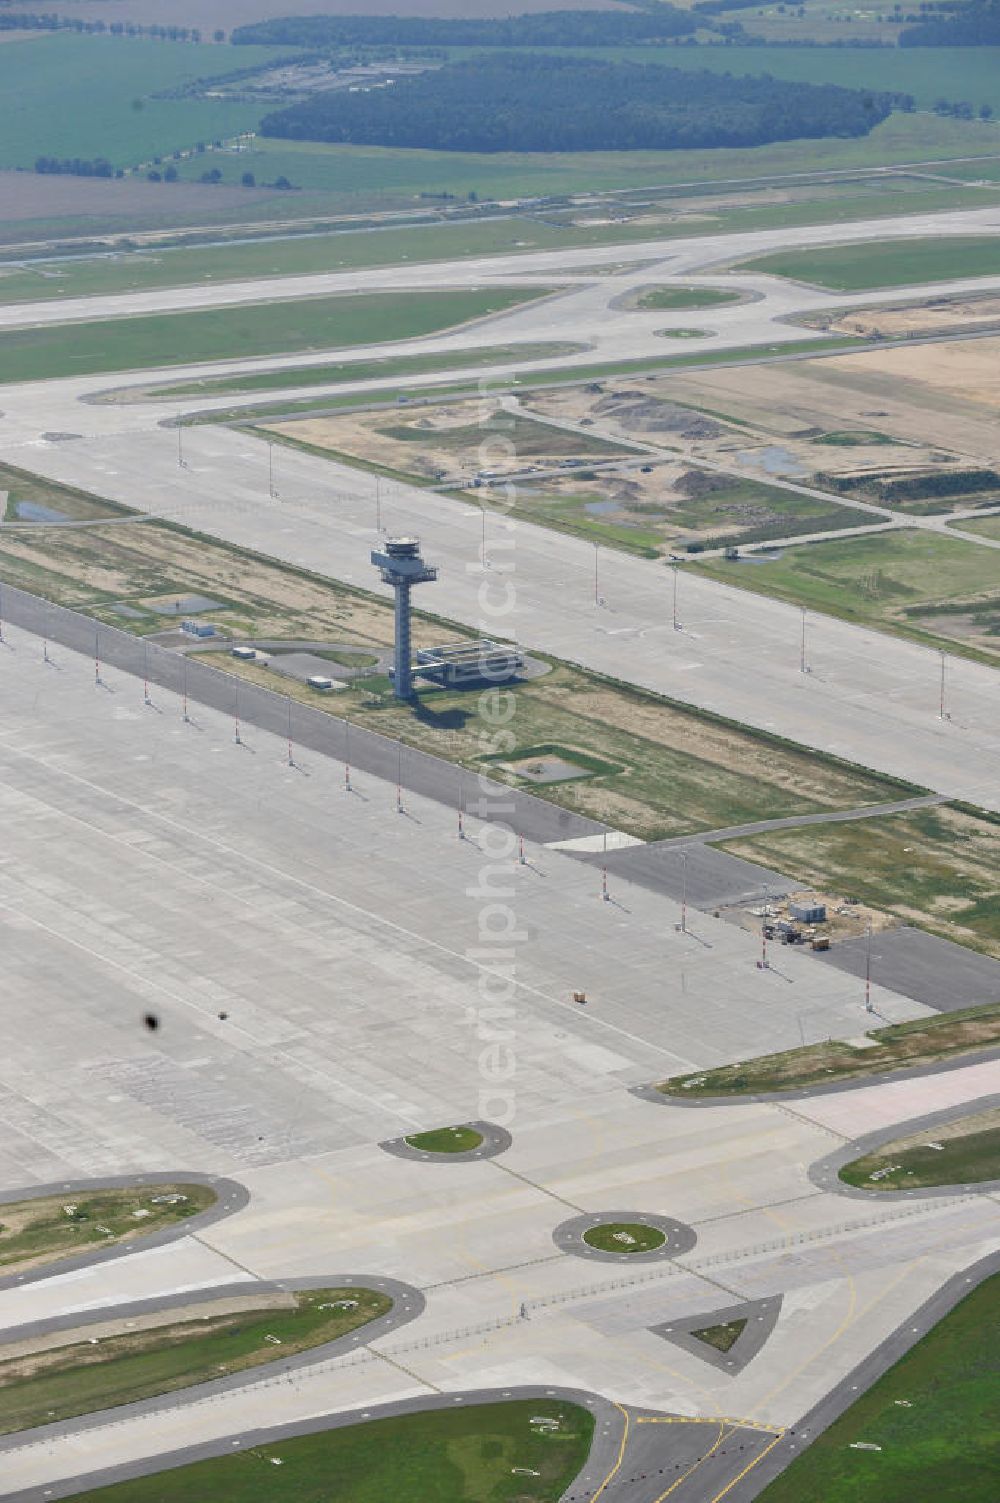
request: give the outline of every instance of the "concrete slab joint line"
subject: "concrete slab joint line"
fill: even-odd
[[[374,1289],[389,1296],[393,1302],[389,1312],[355,1331],[292,1356],[174,1391],[63,1421],[0,1437],[0,1453],[35,1444],[44,1445],[60,1437],[106,1428],[110,1424],[126,1424],[136,1418],[211,1400],[251,1386],[259,1392],[276,1383],[287,1382],[294,1373],[324,1364],[356,1351],[359,1338],[369,1344],[420,1318],[426,1307],[425,1297],[417,1288],[383,1275],[334,1273],[275,1280],[256,1280],[256,1286],[262,1293],[277,1290],[293,1292],[319,1288],[358,1287]],[[123,1318],[225,1298],[228,1294],[251,1295],[255,1284],[246,1281],[232,1285],[217,1285],[198,1291],[110,1306],[27,1325],[2,1334],[17,1339],[56,1330],[69,1330],[113,1318]]]
[[[459,1163],[475,1162],[495,1158],[509,1149],[513,1141],[511,1134],[503,1127],[484,1121],[472,1121],[456,1125],[468,1128],[479,1133],[483,1140],[479,1147],[456,1153],[430,1151],[416,1147],[409,1143],[406,1136],[383,1141],[378,1146],[384,1152],[396,1157],[420,1162]]]
[[[69,1256],[20,1273],[0,1276],[0,1290],[23,1286],[187,1238],[244,1209],[250,1202],[250,1193],[246,1186],[230,1178],[191,1171],[179,1170],[173,1173],[157,1172],[79,1180],[67,1180],[19,1190],[0,1192],[0,1212],[5,1204],[57,1196],[78,1196],[103,1190],[162,1184],[192,1183],[211,1186],[218,1193],[215,1203],[197,1214],[134,1240]]]
[[[978,1195],[987,1197],[1000,1190],[1000,1179],[906,1189],[878,1190],[852,1186],[840,1179],[840,1170],[846,1165],[893,1141],[924,1132],[930,1134],[960,1118],[1000,1108],[1000,1094],[970,1100],[932,1113],[894,1123],[891,1127],[881,1128],[849,1142],[811,1164],[808,1170],[809,1180],[821,1190],[877,1205],[906,1203],[917,1211],[922,1203],[938,1200],[971,1199]]]
[[[610,1210],[579,1215],[561,1223],[553,1232],[553,1240],[560,1250],[577,1257],[619,1264],[642,1264],[673,1259],[691,1250],[697,1244],[697,1235],[691,1227],[677,1220],[657,1214],[632,1210]],[[585,1232],[609,1224],[638,1224],[662,1232],[664,1240],[660,1246],[645,1252],[629,1252],[624,1243],[622,1252],[607,1251],[590,1245],[585,1239]]]
[[[775,1327],[781,1310],[783,1295],[743,1302],[693,1316],[675,1318],[649,1327],[650,1331],[728,1375],[736,1376],[759,1354]],[[744,1327],[725,1351],[695,1333],[740,1322],[745,1322]]]

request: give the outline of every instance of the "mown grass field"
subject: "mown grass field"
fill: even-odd
[[[522,303],[543,292],[496,288],[483,290],[380,294],[301,299],[184,313],[160,314],[17,329],[0,333],[0,383],[47,379],[177,365],[329,349],[421,337]]]
[[[1000,1274],[984,1281],[823,1433],[759,1496],[759,1503],[978,1503],[994,1503],[998,1474],[996,1417],[1000,1410],[1000,1345],[996,1342],[1000,1315],[1000,1278]],[[850,1449],[856,1441],[882,1448],[876,1452]]]
[[[225,100],[161,99],[152,96],[197,79],[291,54],[288,48],[245,48],[239,57],[218,46],[59,32],[0,47],[0,166],[32,169],[38,155],[90,159],[101,156],[123,168],[206,141],[225,138],[255,126],[264,111],[259,104]]]
[[[995,635],[995,624],[1000,622],[1000,575],[994,550],[957,538],[903,530],[871,536],[789,547],[778,558],[751,566],[719,560],[692,563],[690,567],[728,584],[766,594],[849,620],[993,662],[1000,654],[1000,636]]]
[[[590,1449],[594,1422],[588,1410],[544,1398],[405,1415],[254,1447],[248,1451],[76,1495],[79,1503],[189,1503],[195,1499],[215,1499],[229,1503],[259,1503],[263,1495],[280,1503],[381,1503],[396,1500],[414,1503],[556,1503],[584,1465]],[[529,1424],[537,1416],[556,1419],[559,1427],[551,1431]],[[281,1467],[269,1465],[272,1458],[280,1459]]]
[[[919,284],[942,280],[1000,275],[1000,236],[949,237],[886,241],[785,252],[742,263],[742,268],[781,276],[839,291],[854,291]]]
[[[1000,865],[1000,817],[959,807],[941,806],[851,823],[769,832],[728,843],[724,848],[739,857],[775,867],[822,891],[856,897],[873,908],[895,914],[900,919],[1000,958],[1000,894],[995,876]]]
[[[99,1337],[96,1347],[86,1334],[80,1342],[26,1357],[0,1359],[0,1433],[9,1433],[116,1407],[273,1362],[332,1341],[385,1314],[393,1301],[382,1293],[357,1287],[336,1287],[297,1293],[292,1308],[274,1308],[205,1317],[198,1315],[172,1325]],[[355,1306],[336,1308],[344,1300]]]

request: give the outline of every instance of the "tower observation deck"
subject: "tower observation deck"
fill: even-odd
[[[426,565],[421,557],[419,540],[408,538],[394,538],[386,540],[381,550],[372,550],[371,563],[379,569],[382,580],[393,587],[395,595],[395,652],[392,679],[395,697],[406,700],[413,697],[413,685],[411,643],[411,604],[410,593],[413,585],[437,580],[437,569]]]

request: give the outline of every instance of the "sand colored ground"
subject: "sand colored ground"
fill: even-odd
[[[674,398],[788,438],[843,429],[871,429],[918,448],[907,451],[906,462],[912,464],[933,453],[991,466],[1000,462],[1000,429],[995,416],[1000,403],[1000,383],[997,376],[1000,339],[984,338],[941,345],[870,351],[769,367],[764,383],[756,369],[734,368],[669,378]],[[821,450],[825,468],[856,463],[856,451]],[[866,458],[883,467],[893,456],[892,447],[883,447]],[[928,433],[932,433],[935,447],[927,448]]]
[[[377,412],[299,419],[277,423],[262,430],[278,437],[427,480],[459,482],[482,473],[506,476],[534,466],[545,468],[571,458],[612,459],[619,451],[612,445],[544,426],[502,411],[494,402],[468,401],[393,413]]]
[[[987,296],[976,298],[946,298],[912,304],[859,310],[831,316],[823,314],[803,321],[813,326],[827,328],[832,331],[864,335],[875,333],[887,336],[897,336],[912,333],[932,333],[955,329],[975,328],[1000,324],[1000,296]]]

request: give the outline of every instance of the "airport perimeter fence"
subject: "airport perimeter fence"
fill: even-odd
[[[538,844],[601,833],[606,827],[516,789],[482,778],[491,792],[484,796],[480,775],[386,736],[353,724],[328,709],[316,707],[201,661],[200,653],[167,647],[7,584],[0,586],[0,623],[14,625],[38,637],[44,644],[58,644],[84,655],[105,669],[116,669],[172,696],[180,716],[185,701],[215,710],[243,727],[252,726],[283,740],[290,736],[293,746],[349,765],[353,769],[455,810],[464,809],[474,820],[505,823],[523,837]],[[217,646],[223,650],[230,644],[219,638]]]

